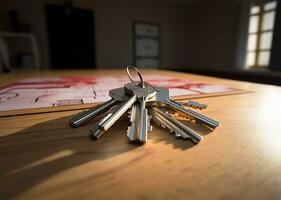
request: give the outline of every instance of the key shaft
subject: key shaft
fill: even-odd
[[[119,108],[111,115],[110,116],[110,117],[101,124],[100,123],[99,127],[106,131],[107,130],[124,114],[135,102],[137,98],[137,97],[138,96],[134,95]]]
[[[94,139],[98,139],[114,124],[129,108],[134,104],[137,99],[136,94],[129,99],[129,100],[122,104],[118,105],[115,109],[99,122],[96,126],[91,129],[90,130],[91,135]]]
[[[164,117],[176,126],[185,132],[185,133],[189,135],[192,140],[196,143],[198,143],[204,138],[201,136],[193,130],[185,125],[179,121],[175,119],[167,112],[162,108],[153,108],[153,109]]]
[[[69,123],[71,126],[76,128],[81,126],[83,125],[92,119],[103,113],[107,111],[113,106],[115,105],[117,101],[116,100],[112,98],[112,99],[96,106],[86,111],[81,112],[76,115],[71,119],[70,119]]]
[[[186,109],[169,99],[167,99],[162,102],[168,106],[179,113],[180,114],[187,117],[190,117],[201,123],[206,125],[212,128],[214,128],[218,127],[220,123],[215,120],[212,119],[194,111],[189,109]]]
[[[144,97],[142,99],[141,97],[140,104],[139,121],[138,133],[138,137],[139,141],[145,143],[147,141],[148,123],[148,113],[146,107],[146,101]]]
[[[190,138],[191,137],[187,134],[177,126],[170,121],[162,115],[157,112],[153,109],[151,109],[150,111],[150,115],[151,114],[154,121],[161,126],[165,128],[167,128],[171,131],[169,132],[174,132],[176,136],[179,135],[184,139]]]
[[[132,106],[130,120],[131,124],[128,128],[127,132],[127,136],[131,142],[133,142],[137,140],[138,123],[139,109],[139,105],[137,104],[135,104]]]

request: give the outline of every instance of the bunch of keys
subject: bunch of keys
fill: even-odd
[[[144,81],[138,69],[132,66],[128,66],[126,71],[131,82],[126,84],[122,87],[110,90],[109,92],[110,100],[86,111],[79,113],[72,118],[69,122],[71,126],[76,128],[81,126],[99,115],[108,111],[107,115],[93,127],[90,130],[90,134],[92,138],[97,140],[101,138],[108,129],[125,113],[130,109],[131,109],[130,121],[131,123],[127,131],[127,135],[130,141],[143,143],[147,142],[148,136],[148,132],[152,130],[152,126],[150,124],[151,117],[155,123],[164,128],[168,128],[176,137],[186,139],[191,139],[194,143],[198,143],[204,138],[190,128],[173,117],[169,110],[173,110],[181,116],[195,120],[195,122],[201,123],[213,129],[219,126],[219,122],[190,109],[186,109],[183,103],[176,102],[170,99],[168,89],[160,87],[155,87]],[[134,81],[129,73],[131,69],[136,71],[141,81]],[[199,109],[203,109],[205,104],[198,104]],[[197,104],[193,103],[188,106],[194,108]]]

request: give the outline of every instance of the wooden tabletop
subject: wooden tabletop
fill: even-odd
[[[221,84],[243,89],[255,91],[253,93],[206,98],[199,99],[201,103],[208,104],[208,109],[202,112],[221,122],[221,126],[213,131],[201,125],[190,125],[204,137],[203,141],[196,145],[189,141],[177,139],[165,130],[154,125],[147,144],[141,146],[130,144],[126,137],[126,132],[129,121],[125,116],[114,125],[100,141],[92,141],[88,135],[89,128],[94,125],[97,119],[78,129],[70,128],[67,123],[71,116],[79,111],[68,111],[6,117],[0,117],[0,199],[41,199],[162,199],[281,199],[281,123],[280,119],[281,107],[281,88],[275,86],[249,83],[174,72],[151,70],[143,70],[144,74],[152,73],[173,75],[177,77],[199,80],[210,83]],[[112,70],[98,70],[96,71],[52,71],[4,75],[0,76],[1,84],[12,82],[20,78],[35,76],[74,75],[108,75],[125,73],[124,71]]]

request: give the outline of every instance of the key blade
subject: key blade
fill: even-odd
[[[108,101],[98,105],[86,111],[81,112],[76,115],[71,119],[69,121],[70,126],[74,127],[76,128],[81,126],[88,122],[90,120],[107,111],[118,102],[113,98]]]
[[[128,126],[127,135],[127,136],[131,142],[133,142],[137,140],[136,135],[136,123],[132,123],[130,126],[129,128]]]
[[[150,110],[150,114],[151,114],[154,121],[158,124],[160,124],[160,126],[164,128],[167,128],[171,131],[169,132],[173,132],[176,134],[174,135],[179,135],[184,139],[190,138],[190,136],[185,133],[185,132],[176,126],[170,121],[154,110],[154,108]]]
[[[137,97],[136,96],[132,96],[129,100],[121,104],[114,108],[114,110],[105,117],[96,125],[92,128],[91,127],[90,132],[93,138],[99,139],[123,114],[133,105],[136,100]]]
[[[192,110],[183,108],[182,106],[177,106],[179,105],[169,99],[166,99],[161,102],[165,104],[168,106],[172,109],[176,111],[181,115],[186,117],[190,117],[203,124],[212,128],[214,128],[218,127],[220,123],[217,121],[203,115]]]
[[[107,131],[100,127],[101,125],[102,124],[110,118],[113,114],[115,112],[123,105],[121,104],[119,105],[118,105],[112,110],[113,111],[109,113],[97,123],[94,127],[90,129],[90,135],[92,138],[97,140],[101,138],[105,132],[105,131]]]
[[[137,139],[137,123],[139,110],[139,106],[136,104],[135,104],[132,106],[130,120],[131,124],[128,128],[127,132],[127,136],[131,142],[136,141]]]
[[[186,109],[190,116],[193,115],[194,118],[197,119],[201,120],[201,122],[205,123],[207,125],[205,122],[210,122],[208,123],[213,125],[209,127],[215,128],[219,126],[220,124],[219,122],[208,117],[202,114],[197,112],[190,109]],[[196,117],[198,118],[195,118]]]
[[[197,133],[179,121],[175,119],[166,111],[162,108],[154,108],[154,110],[168,120],[180,129],[192,139],[195,143],[198,143],[204,138],[201,136]]]
[[[135,102],[137,98],[136,94],[129,99],[129,100],[122,104],[121,105],[121,106],[116,109],[108,119],[101,124],[100,123],[100,127],[106,131],[107,130],[124,114]]]
[[[97,125],[90,129],[90,132],[93,138],[99,139],[123,114],[133,105],[136,100],[136,98],[138,97],[134,96],[127,101],[119,105],[110,113],[100,121]]]
[[[153,127],[151,126],[151,122],[152,116],[150,115],[148,115],[147,129],[148,131],[152,131]]]
[[[162,120],[158,120],[155,116],[156,115],[152,115],[152,112],[154,111],[151,111],[149,112],[152,116],[153,122],[154,122],[159,126],[163,128],[167,128],[168,130],[168,127],[164,124],[160,121]]]
[[[140,104],[139,120],[138,129],[138,137],[139,141],[145,143],[147,140],[147,135],[148,129],[147,123],[148,125],[148,113],[146,107],[146,102],[145,98],[142,98]]]
[[[156,95],[152,98],[148,100],[149,104],[153,105],[162,106],[163,104],[168,106],[179,113],[180,114],[185,117],[190,117],[197,120],[197,121],[202,123],[212,128],[214,128],[218,127],[220,123],[217,121],[207,117],[201,114],[196,112],[189,109],[186,109],[179,103],[172,101],[169,96],[169,90],[165,88],[159,87],[154,87],[158,90],[157,91]]]

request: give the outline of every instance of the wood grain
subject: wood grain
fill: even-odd
[[[129,123],[126,116],[116,123],[100,141],[92,141],[88,136],[88,130],[98,119],[78,129],[70,128],[67,122],[76,111],[69,111],[8,117],[0,117],[0,199],[137,199],[281,199],[281,125],[280,121],[281,105],[281,87],[220,79],[166,71],[162,72],[154,71],[152,72],[172,75],[178,77],[225,85],[255,91],[255,93],[228,96],[224,96],[199,99],[203,103],[208,104],[208,109],[202,112],[221,122],[221,126],[213,131],[201,125],[185,122],[204,136],[204,140],[196,146],[191,142],[176,139],[165,130],[154,125],[147,144],[140,146],[129,144],[126,135],[126,130]],[[101,71],[65,72],[67,74],[118,74],[120,71]],[[1,83],[12,81],[26,75],[8,75],[1,78]],[[43,75],[56,75],[64,73],[64,72],[42,72]]]

